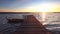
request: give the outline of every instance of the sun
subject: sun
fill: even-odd
[[[49,3],[43,3],[38,6],[40,7],[37,7],[37,12],[53,12],[53,10],[52,10],[54,7],[55,6]]]
[[[55,9],[57,5],[49,3],[41,3],[41,4],[33,6],[29,6],[24,9],[30,10],[28,11],[30,12],[51,12],[55,11]],[[29,11],[32,10],[34,11]]]

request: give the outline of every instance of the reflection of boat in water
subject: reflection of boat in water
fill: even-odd
[[[50,32],[46,29],[45,28],[33,15],[28,15],[26,16],[27,18],[23,20],[25,21],[21,23],[21,26],[12,34],[51,34],[51,32]]]

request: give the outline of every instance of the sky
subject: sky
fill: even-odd
[[[39,11],[45,10],[43,11],[48,11],[48,8],[50,12],[51,10],[50,11],[51,8],[49,7],[56,7],[52,9],[54,10],[51,11],[60,11],[60,0],[0,0],[0,12],[8,11],[7,12],[11,11],[12,13],[12,11],[15,12],[13,11],[17,12],[24,11],[22,12],[27,11],[32,11],[30,12],[35,11]],[[44,7],[44,5],[45,5],[45,6]],[[38,9],[38,7],[39,7],[39,8]],[[47,7],[47,8],[46,9],[46,7]],[[56,10],[56,8],[57,8],[57,9]],[[42,10],[40,10],[40,9],[41,9]]]

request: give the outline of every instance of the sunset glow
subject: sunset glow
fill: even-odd
[[[52,0],[47,0],[49,1],[43,0],[25,0],[27,1],[24,0],[19,1],[21,0],[15,0],[17,1],[13,0],[13,1],[9,0],[5,1],[5,0],[4,1],[2,0],[1,4],[0,5],[0,12],[60,12],[60,1],[56,0],[58,1]],[[34,2],[33,3],[33,1],[34,1]]]
[[[60,6],[55,4],[46,3],[42,3],[42,4],[35,6],[33,6],[27,7],[28,10],[35,10],[31,12],[60,12]],[[29,11],[29,12],[30,12],[31,11]]]
[[[47,3],[45,3],[35,6],[29,6],[23,9],[18,9],[12,10],[9,9],[7,10],[8,9],[4,10],[6,9],[0,10],[1,11],[3,11],[8,12],[6,11],[13,12],[60,12],[60,6],[59,5],[55,5]]]

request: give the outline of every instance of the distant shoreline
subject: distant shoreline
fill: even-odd
[[[0,12],[0,14],[24,14],[28,13],[28,14],[32,12]]]

